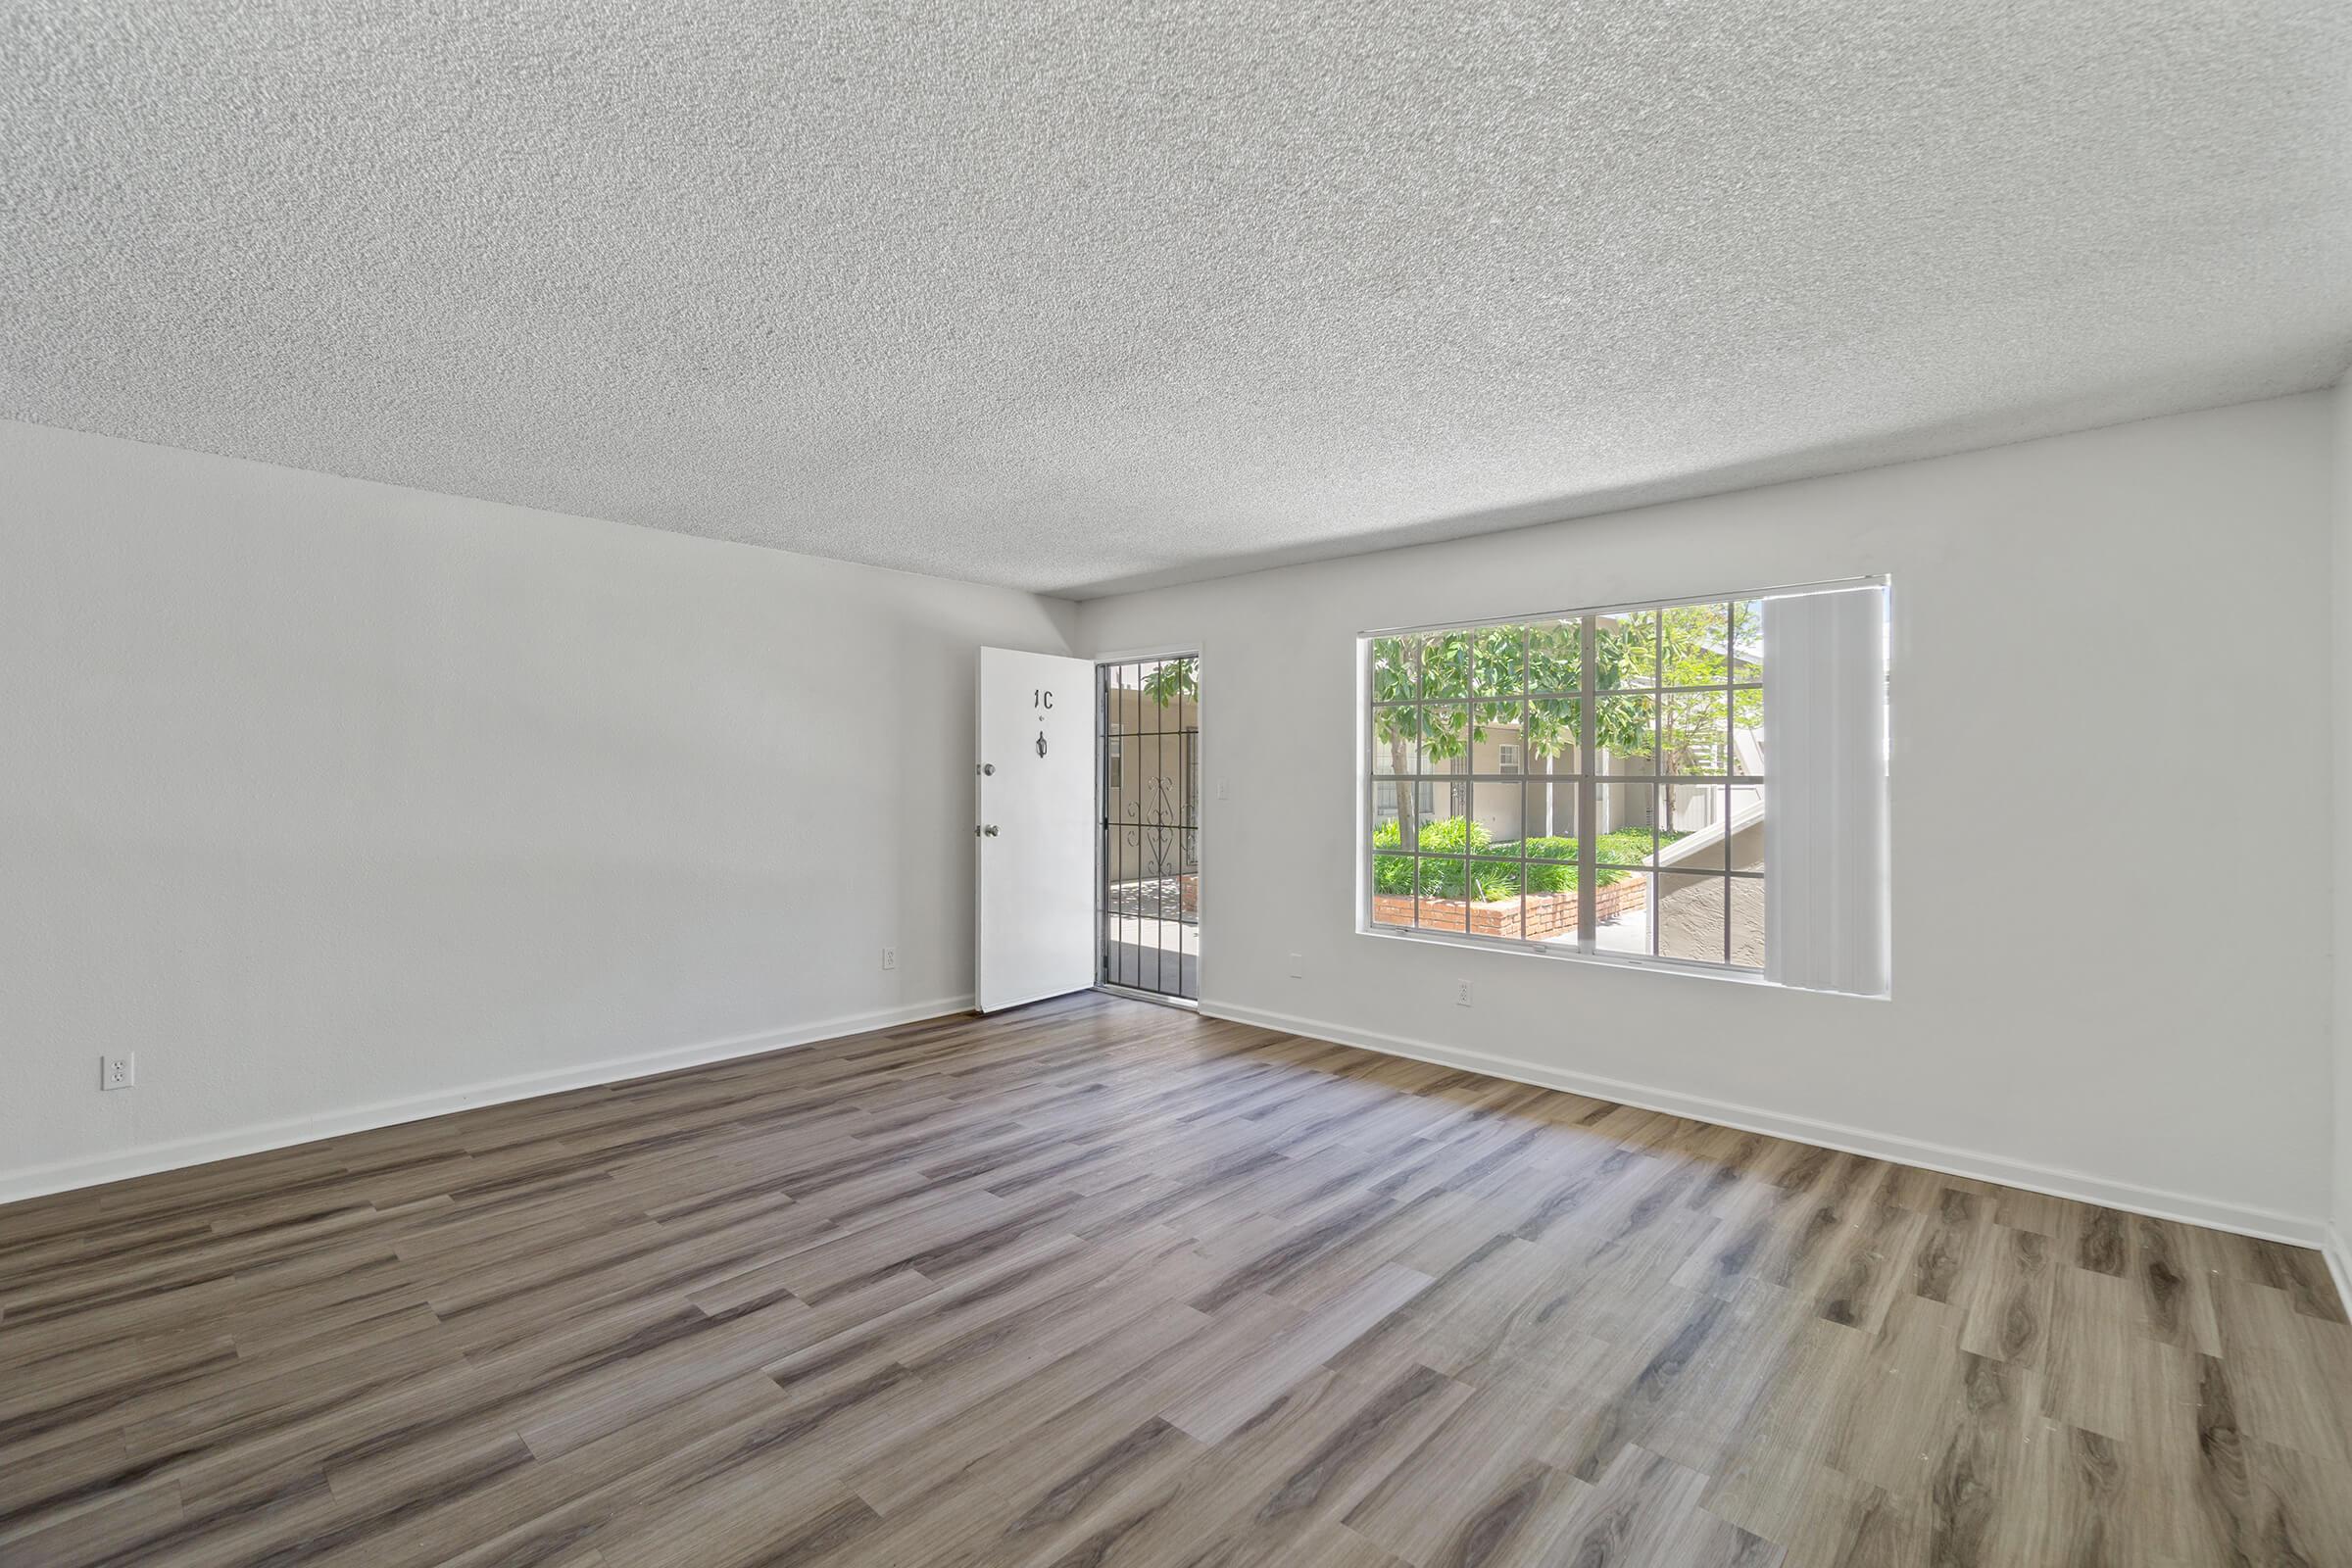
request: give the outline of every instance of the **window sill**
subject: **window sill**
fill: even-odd
[[[1791,986],[1759,973],[1707,962],[1638,955],[1582,952],[1544,944],[1369,924],[1359,920],[1357,935],[1481,953],[1657,972],[1753,987],[1869,1002],[1890,1001],[1888,994],[1841,992],[1813,987]]]

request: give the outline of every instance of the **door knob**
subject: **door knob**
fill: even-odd
[[[999,827],[995,824],[987,824],[981,826],[976,830],[979,835],[989,837],[999,836]]]

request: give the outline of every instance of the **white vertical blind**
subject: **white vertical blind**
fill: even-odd
[[[1764,717],[1768,807],[1765,820],[1766,977],[1793,986],[1871,995],[1886,994],[1889,978],[1886,729],[1886,622],[1885,589],[1874,587],[1767,599],[1764,603]]]

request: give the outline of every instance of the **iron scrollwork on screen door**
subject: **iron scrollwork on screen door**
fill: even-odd
[[[1124,836],[1126,844],[1142,853],[1144,874],[1152,878],[1163,878],[1184,868],[1182,836],[1176,825],[1176,807],[1169,779],[1163,775],[1152,781],[1152,810],[1147,815],[1144,801],[1130,802],[1125,810]]]

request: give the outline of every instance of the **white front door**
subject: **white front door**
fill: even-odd
[[[984,1013],[1087,988],[1095,981],[1095,665],[1088,661],[992,648],[980,649],[977,701],[978,775],[976,1005]]]

